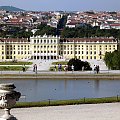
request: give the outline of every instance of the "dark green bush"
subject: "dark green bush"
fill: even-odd
[[[84,67],[84,70],[92,70],[92,68],[91,68],[89,63],[86,61],[85,62],[75,58],[71,58],[73,59],[70,59],[67,65],[68,65],[68,70],[71,71],[72,69],[71,68],[72,64],[74,67],[74,71],[78,71],[83,69],[81,68]]]

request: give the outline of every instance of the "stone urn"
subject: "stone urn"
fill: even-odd
[[[4,84],[0,84],[0,108],[3,108],[5,110],[5,114],[0,118],[0,120],[17,120],[14,116],[10,114],[10,110],[16,103],[16,101],[18,101],[21,95],[21,93],[14,90],[16,88],[13,83],[8,83]]]

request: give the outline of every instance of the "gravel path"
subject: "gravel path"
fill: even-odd
[[[104,104],[95,104],[77,105],[61,106],[39,107],[35,108],[37,107],[31,108],[16,108],[11,110],[11,113],[19,119],[17,120],[120,120],[120,103],[106,103]],[[0,110],[0,117],[3,113],[3,110]]]

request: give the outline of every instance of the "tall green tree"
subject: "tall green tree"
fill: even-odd
[[[109,52],[106,52],[105,55],[104,60],[109,69],[111,69],[120,70],[120,52],[116,50],[117,51],[111,52],[113,53]]]

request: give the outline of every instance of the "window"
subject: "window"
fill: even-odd
[[[2,50],[4,50],[4,46],[2,46]]]
[[[23,54],[23,51],[21,51],[21,54]]]
[[[86,47],[86,50],[88,50],[88,44]]]
[[[66,50],[66,46],[64,46],[64,50]]]
[[[18,51],[18,54],[20,54],[20,51]]]
[[[96,50],[96,46],[94,44],[94,50]]]
[[[9,51],[7,51],[7,54],[9,54]]]
[[[90,47],[90,50],[92,50],[92,47]]]

